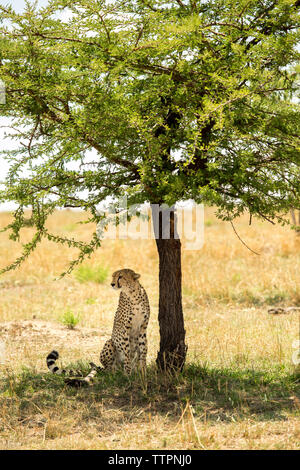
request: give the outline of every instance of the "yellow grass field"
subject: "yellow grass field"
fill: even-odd
[[[205,209],[205,243],[200,251],[183,251],[183,301],[188,349],[187,363],[184,372],[174,377],[159,375],[154,364],[159,344],[158,309],[158,259],[154,240],[104,240],[101,248],[85,264],[95,271],[98,267],[107,268],[108,276],[101,284],[88,279],[79,281],[75,272],[60,280],[55,280],[76,256],[76,249],[44,241],[31,257],[17,270],[4,274],[0,278],[1,297],[0,310],[0,449],[300,449],[300,397],[299,370],[292,360],[296,341],[299,337],[299,313],[294,311],[286,315],[269,315],[267,309],[273,306],[300,306],[300,237],[287,227],[276,226],[254,219],[250,227],[246,217],[236,221],[235,226],[240,236],[258,255],[253,254],[243,246],[234,233],[230,224],[217,220],[212,208]],[[73,363],[87,371],[89,360],[99,363],[99,351],[109,337],[118,300],[118,293],[110,288],[110,276],[116,269],[131,268],[141,274],[141,282],[148,294],[151,307],[151,318],[148,331],[149,350],[147,375],[127,377],[120,373],[100,375],[93,387],[77,390],[67,387],[62,379],[47,372],[45,357],[54,348],[60,352],[60,364],[67,366]],[[55,234],[88,240],[94,228],[88,224],[77,224],[84,218],[81,212],[59,211],[49,219],[48,226]],[[8,233],[0,233],[0,268],[10,263],[21,254],[21,244],[8,240]],[[29,227],[22,230],[22,242],[29,242],[34,230]],[[10,213],[0,213],[0,229],[12,219]],[[65,323],[69,319],[77,319],[78,323],[72,330]]]

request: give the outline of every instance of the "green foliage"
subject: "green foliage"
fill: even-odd
[[[79,314],[75,314],[69,309],[63,313],[63,314],[60,321],[66,326],[70,329],[74,329],[79,322],[80,320],[80,316]]]
[[[88,265],[82,264],[74,273],[74,275],[78,281],[82,283],[87,282],[103,283],[107,278],[108,274],[108,268],[102,266],[98,266],[96,267]]]
[[[214,223],[211,219],[207,219],[209,220],[205,220],[204,225],[205,223],[205,227],[209,227],[215,224]]]
[[[19,207],[7,229],[15,241],[26,223],[24,208],[32,207],[31,224],[37,228],[35,238],[24,247],[24,254],[7,269],[15,268],[26,258],[43,238],[79,248],[78,258],[69,267],[68,272],[101,245],[95,233],[89,243],[52,235],[46,228],[47,217],[58,207],[74,207],[84,209],[90,222],[107,222],[96,210],[97,205],[109,196],[115,199],[127,195],[129,205],[146,202],[174,204],[178,200],[191,199],[219,207],[218,217],[230,221],[244,212],[286,224],[285,215],[291,207],[300,208],[299,106],[296,101],[299,52],[299,4],[296,0],[258,1],[219,0],[199,2],[152,0],[148,2],[118,0],[113,3],[103,0],[52,0],[47,7],[39,8],[29,1],[24,13],[16,14],[11,7],[0,6],[0,78],[6,83],[7,103],[0,106],[0,114],[12,120],[10,134],[16,137],[16,150],[3,152],[10,164],[10,171],[0,194],[0,201],[16,201]],[[71,17],[65,22],[62,15],[66,10]]]

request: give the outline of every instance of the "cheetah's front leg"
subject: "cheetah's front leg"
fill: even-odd
[[[122,364],[126,373],[130,375],[131,371],[130,350],[130,343],[128,333],[123,330],[122,330],[117,333],[119,334],[114,337],[114,342],[113,342],[116,352],[116,360],[117,364],[121,365]]]
[[[147,342],[146,331],[147,325],[142,328],[141,329],[138,341],[139,353],[139,366],[141,370],[146,369],[147,346]]]
[[[130,344],[129,337],[124,337],[123,340],[122,351],[120,352],[121,356],[121,360],[123,363],[126,374],[130,375],[132,370],[131,358],[130,351]]]

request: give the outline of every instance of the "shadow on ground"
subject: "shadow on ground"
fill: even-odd
[[[19,375],[7,373],[0,380],[0,407],[8,407],[12,413],[20,414],[23,418],[32,413],[38,413],[54,408],[62,413],[73,412],[83,406],[85,407],[85,419],[93,418],[100,405],[105,409],[116,409],[129,419],[132,414],[132,410],[138,408],[164,415],[168,414],[169,419],[178,420],[188,402],[191,406],[195,416],[202,417],[208,421],[225,421],[250,417],[257,420],[275,420],[286,419],[286,411],[299,413],[300,373],[296,372],[292,374],[283,366],[274,367],[271,371],[261,371],[249,369],[228,369],[216,368],[190,363],[182,373],[173,375],[159,373],[153,364],[148,368],[146,376],[136,375],[127,378],[122,372],[98,374],[93,386],[80,389],[71,388],[66,385],[63,378],[49,373],[41,374],[31,369],[23,369]],[[88,372],[88,365],[81,363],[71,366],[80,367],[83,373]]]

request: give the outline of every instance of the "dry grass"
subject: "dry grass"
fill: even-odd
[[[275,305],[300,305],[300,237],[288,229],[254,220],[250,228],[245,218],[235,223],[239,234],[261,256],[256,256],[246,249],[235,236],[230,225],[217,220],[210,208],[205,214],[205,245],[200,251],[183,251],[183,288],[188,350],[187,365],[183,373],[174,378],[159,376],[154,365],[159,340],[157,316],[158,304],[158,263],[154,241],[104,241],[102,248],[86,263],[93,268],[108,268],[108,279],[103,283],[79,282],[73,274],[61,280],[54,280],[76,255],[76,250],[45,241],[19,270],[3,275],[0,279],[2,299],[0,306],[0,339],[6,343],[6,362],[0,365],[0,449],[293,449],[300,448],[300,425],[299,377],[291,360],[293,342],[299,336],[299,317],[297,313],[273,317],[267,313],[267,307]],[[147,377],[134,376],[129,379],[120,374],[100,376],[95,387],[77,391],[66,388],[62,380],[46,372],[45,358],[50,349],[57,348],[65,365],[84,359],[79,365],[85,370],[88,359],[98,363],[99,351],[110,334],[118,297],[110,287],[110,273],[123,267],[129,267],[142,274],[141,281],[149,295],[152,314],[148,332],[149,346]],[[55,233],[85,240],[89,239],[93,228],[89,225],[77,225],[83,216],[79,213],[65,211],[56,213],[49,221],[49,226]],[[22,246],[8,240],[7,234],[0,234],[0,263],[2,267],[13,261],[20,253]],[[75,329],[69,329],[61,321],[69,311],[81,320]],[[23,230],[22,242],[28,242],[33,233],[30,227]],[[10,220],[10,214],[1,213],[0,229]]]

